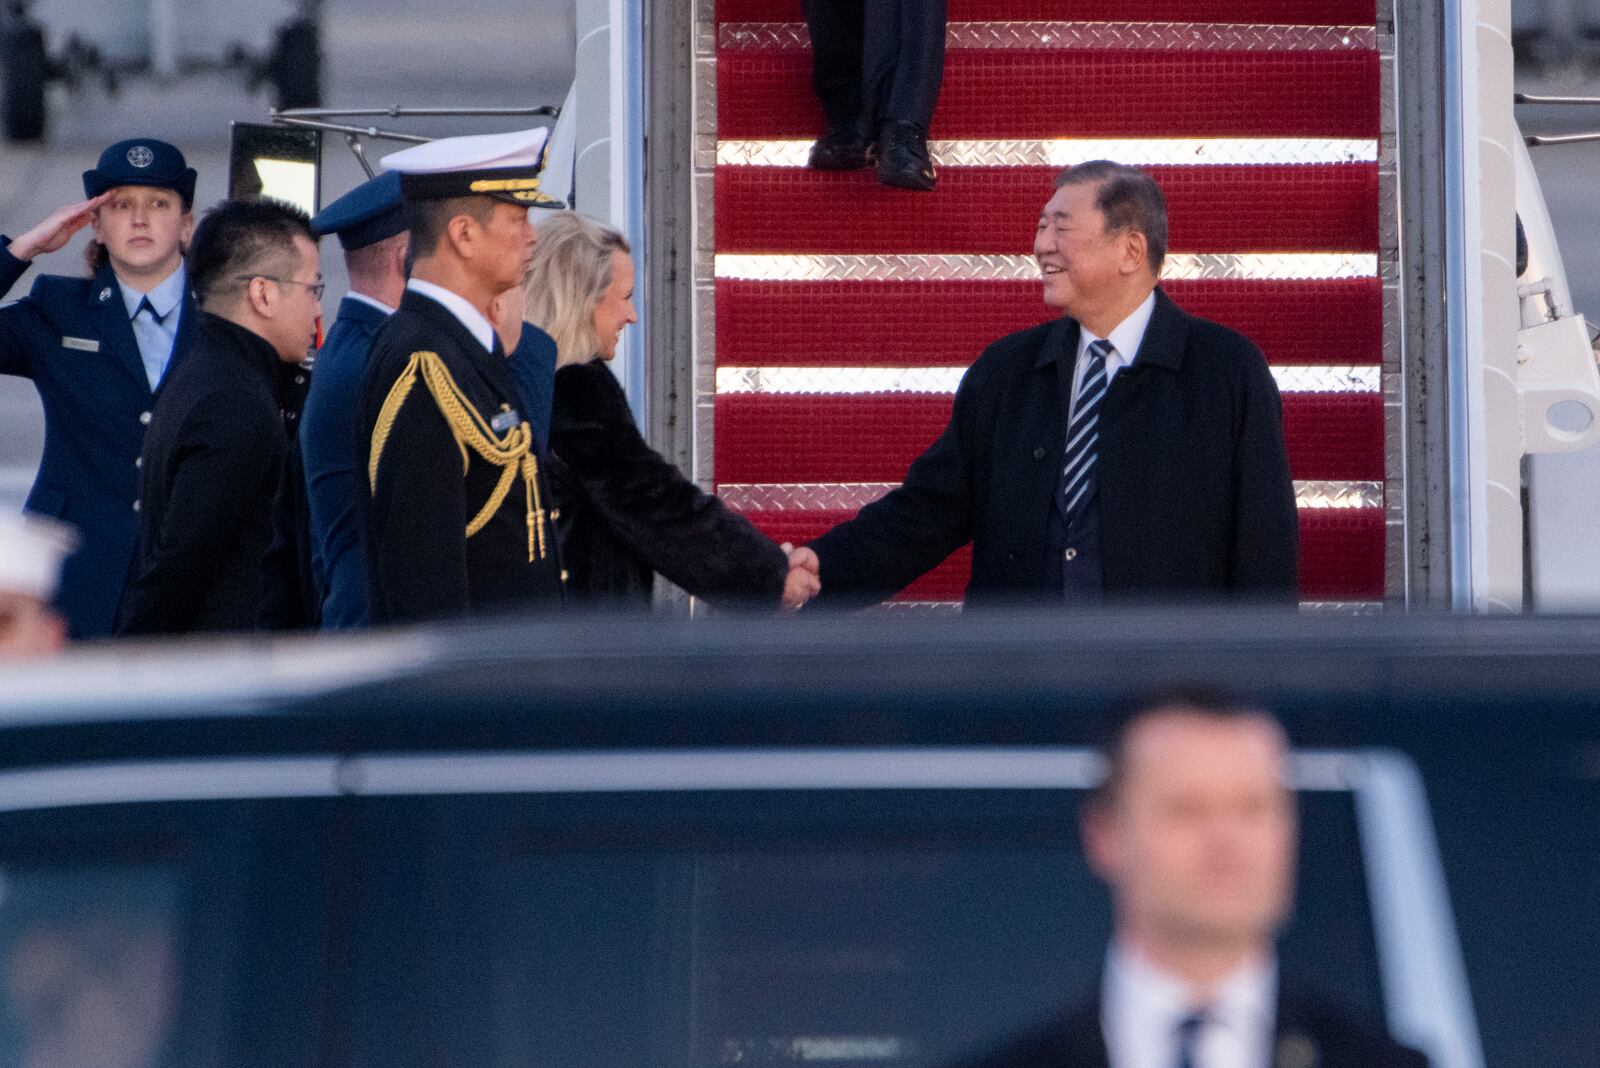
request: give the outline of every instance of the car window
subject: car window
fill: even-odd
[[[0,816],[0,1059],[23,1068],[275,1068],[689,1066],[792,1063],[954,1066],[1022,1034],[1093,994],[1110,926],[1110,905],[1078,847],[1075,790],[928,789],[341,798],[101,806]],[[1301,894],[1282,957],[1286,974],[1315,973],[1317,987],[1376,1021],[1382,993],[1351,796],[1330,791],[1302,794]]]
[[[1084,861],[1075,827],[1076,791],[1017,791],[728,794],[363,801],[349,1001],[355,1065],[374,1068],[397,1056],[409,1063],[515,1066],[712,1065],[808,1063],[956,1066],[1025,1034],[1093,995],[1110,930],[1110,902]],[[1284,950],[1284,968],[1376,1022],[1382,997],[1349,795],[1306,795],[1300,907]]]

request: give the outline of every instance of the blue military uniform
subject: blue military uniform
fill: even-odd
[[[46,431],[43,457],[25,507],[31,512],[70,523],[80,532],[80,547],[66,562],[55,602],[76,638],[110,635],[134,551],[138,518],[134,510],[138,480],[136,467],[156,394],[115,273],[107,266],[92,278],[40,276],[27,297],[0,309],[0,373],[32,378],[45,411]],[[151,185],[173,189],[191,204],[195,172],[187,167],[176,147],[141,138],[111,146],[83,180],[89,197],[122,185]],[[192,295],[185,291],[177,308],[178,326],[167,370],[187,350],[197,316]],[[10,290],[30,266],[8,252],[9,239],[0,237],[0,297]]]
[[[347,294],[316,358],[312,385],[300,427],[299,443],[309,505],[312,566],[323,595],[321,626],[331,629],[362,627],[370,622],[366,565],[361,539],[361,505],[366,494],[365,443],[358,441],[357,412],[361,384],[374,339],[391,313],[373,299]],[[345,250],[364,248],[406,229],[399,174],[391,171],[372,179],[336,200],[311,221],[317,235],[337,234]],[[521,341],[509,361],[540,451],[547,445],[556,353],[554,341],[537,328],[525,325]]]

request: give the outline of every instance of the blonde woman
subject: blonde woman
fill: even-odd
[[[633,304],[634,266],[624,237],[576,213],[562,211],[541,223],[526,289],[526,318],[554,338],[558,352],[551,425],[552,470],[561,507],[558,524],[572,599],[599,605],[648,607],[655,571],[692,594],[715,603],[766,607],[797,606],[816,593],[815,578],[801,570],[790,575],[786,552],[716,498],[703,492],[646,443],[633,419],[624,392],[606,365],[614,356],[620,330],[638,320]]]

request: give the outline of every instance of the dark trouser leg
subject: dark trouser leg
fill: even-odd
[[[946,26],[946,0],[901,0],[898,4],[884,3],[883,7],[898,7],[892,76],[883,96],[879,97],[878,120],[912,121],[925,130],[929,128],[941,88],[945,56]],[[867,49],[873,49],[872,35],[869,28]]]
[[[927,131],[942,82],[946,7],[945,0],[871,0],[866,11],[864,56],[864,99],[877,124],[877,177],[882,184],[904,188],[931,191],[937,182],[926,144]]]
[[[842,131],[853,127],[865,134],[873,128],[864,111],[862,79],[864,17],[863,0],[806,0],[804,7],[813,50],[813,88],[822,106],[830,131]],[[875,6],[881,0],[873,0],[868,6]]]

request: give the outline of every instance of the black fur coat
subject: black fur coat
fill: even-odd
[[[787,560],[781,549],[744,518],[698,488],[646,442],[634,421],[621,386],[602,360],[561,367],[555,376],[549,464],[561,512],[556,525],[569,575],[568,598],[580,606],[648,606],[655,571],[693,595],[723,607],[778,608],[787,572]]]

